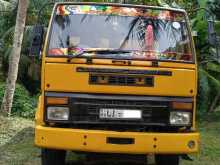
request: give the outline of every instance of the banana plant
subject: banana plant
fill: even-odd
[[[207,64],[207,70],[201,67],[200,66],[199,72],[200,70],[200,75],[205,76],[206,76],[208,81],[210,87],[211,86],[214,90],[215,88],[215,92],[213,94],[215,95],[213,99],[211,101],[209,109],[208,107],[208,112],[212,112],[218,109],[219,108],[216,108],[220,106],[219,104],[220,96],[220,64],[211,63],[211,62]]]
[[[208,0],[207,2],[211,11],[214,13],[215,13],[216,16],[219,20],[220,18],[220,1],[218,0]]]

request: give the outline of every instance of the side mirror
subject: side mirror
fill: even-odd
[[[36,56],[40,57],[41,50],[43,41],[44,33],[44,27],[41,25],[35,25],[33,29],[33,36],[30,49],[29,55],[32,56]]]
[[[210,20],[208,20],[208,41],[210,45],[216,47],[217,43],[218,45],[218,40],[217,35],[215,31],[215,22]]]

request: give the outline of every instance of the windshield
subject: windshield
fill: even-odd
[[[48,54],[50,56],[70,56],[82,50],[87,51],[87,53],[82,53],[82,56],[90,56],[96,58],[113,58],[136,59],[141,59],[146,60],[153,59],[179,61],[192,61],[193,58],[187,28],[187,24],[183,13],[174,11],[142,8],[126,7],[113,6],[93,5],[58,5],[52,24]],[[99,53],[100,50],[121,50],[117,53],[111,53],[111,51],[103,53]],[[95,50],[90,52],[87,50]]]

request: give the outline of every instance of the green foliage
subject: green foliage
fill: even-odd
[[[10,0],[12,1],[0,0],[0,11],[2,12],[9,11],[13,10],[16,6],[16,1],[14,1]],[[0,13],[0,15],[4,15],[2,14]]]
[[[30,96],[28,91],[21,85],[17,84],[16,87],[13,104],[12,111],[12,115],[14,115],[26,118],[33,118],[35,113],[35,109],[37,104],[37,100],[36,97],[32,97]],[[4,93],[4,89],[5,85],[4,84],[0,84],[0,104],[1,104],[3,97]]]
[[[206,113],[209,107],[210,101],[210,94],[211,90],[208,77],[204,74],[202,68],[200,68],[199,71],[199,85],[198,98],[197,107],[199,110],[197,113],[198,116],[201,117]]]
[[[215,110],[220,104],[218,100],[217,103],[214,102],[215,98],[220,90],[220,74],[218,69],[220,68],[220,64],[217,58],[216,49],[210,45],[209,44],[207,39],[208,33],[208,28],[207,19],[211,16],[207,17],[209,15],[202,10],[197,12],[196,17],[192,18],[192,21],[191,19],[193,29],[197,31],[198,32],[198,36],[196,40],[197,60],[198,58],[199,66],[199,87],[198,100],[198,104],[197,106],[199,110],[198,113],[200,116],[204,115],[206,112],[210,110],[210,106],[211,108],[213,105]],[[210,3],[206,3],[209,1],[207,0],[199,0],[199,5],[202,7],[210,8]],[[219,31],[220,32],[218,28],[216,28],[217,31],[220,35]]]
[[[219,20],[220,18],[220,1],[218,0],[208,0],[208,3],[209,7],[213,13],[215,13],[216,16]]]
[[[31,43],[32,33],[33,26],[26,26],[25,29],[24,38],[22,44],[21,58],[19,66],[18,81],[22,83],[32,94],[36,94],[39,90],[40,82],[40,69],[39,65],[40,61],[39,60],[35,60],[35,64],[27,55],[28,53],[28,49]],[[13,37],[14,31],[14,27],[15,26],[11,25],[11,27],[4,32],[0,38],[0,43],[2,40],[2,43],[0,49],[0,55],[2,55],[2,71],[3,71],[5,76],[6,76],[8,69],[8,64],[9,58],[12,48]],[[13,24],[13,21],[10,23]]]
[[[220,65],[213,63],[209,63],[208,62],[207,67],[208,70],[220,73]]]

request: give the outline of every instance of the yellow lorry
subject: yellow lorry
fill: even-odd
[[[42,148],[42,165],[60,165],[65,164],[66,151],[81,152],[96,155],[109,155],[121,158],[126,155],[135,158],[155,154],[156,165],[179,165],[181,155],[199,152],[199,134],[196,129],[197,68],[195,49],[187,15],[184,10],[155,6],[151,6],[116,4],[84,3],[76,3],[67,2],[55,4],[45,39],[43,44],[43,28],[39,25],[35,27],[34,38],[32,45],[31,52],[40,53],[42,58],[41,89],[41,94],[36,114],[35,145]],[[41,52],[41,44],[43,47]]]

